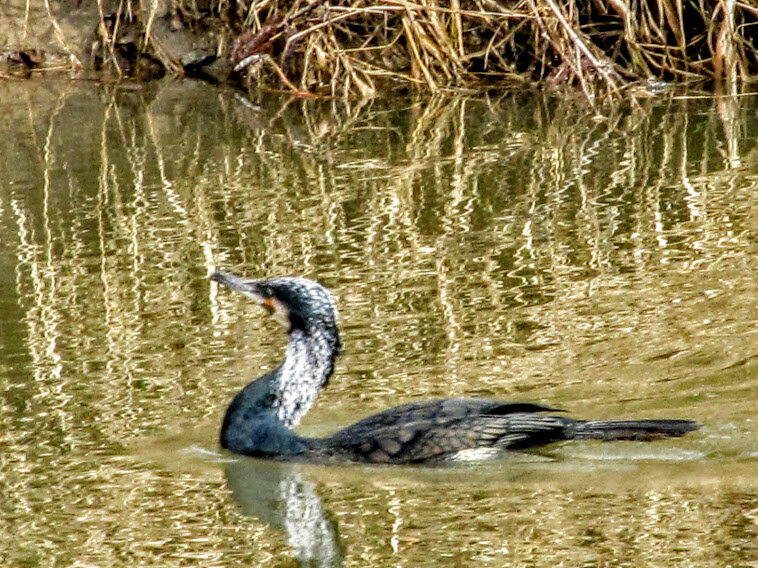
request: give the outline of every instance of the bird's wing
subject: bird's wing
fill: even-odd
[[[348,454],[350,459],[379,463],[410,463],[452,458],[461,451],[488,449],[494,452],[509,448],[522,448],[540,445],[567,438],[567,428],[573,424],[574,420],[557,416],[547,416],[523,412],[497,415],[465,414],[461,416],[447,416],[439,414],[414,420],[398,419],[388,425],[366,428],[367,419],[377,420],[374,415],[323,439],[325,444]]]
[[[557,409],[528,402],[507,402],[491,399],[452,398],[450,399],[435,399],[411,403],[391,408],[369,416],[353,424],[349,428],[350,433],[354,435],[372,432],[378,428],[429,420],[438,422],[470,416],[501,416],[516,413],[561,412]]]

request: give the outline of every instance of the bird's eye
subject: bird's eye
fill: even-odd
[[[260,288],[260,295],[267,299],[273,297],[274,294],[272,289],[269,286],[265,285]]]

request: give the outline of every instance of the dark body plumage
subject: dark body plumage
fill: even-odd
[[[215,272],[211,278],[261,304],[288,328],[289,340],[284,360],[277,368],[249,384],[237,394],[227,410],[221,430],[220,445],[236,453],[283,460],[345,461],[379,463],[414,463],[495,457],[505,450],[529,448],[569,439],[646,440],[683,435],[699,428],[695,422],[688,420],[585,421],[548,413],[558,410],[536,404],[485,399],[440,399],[408,404],[377,413],[323,438],[303,438],[291,430],[314,403],[320,390],[329,381],[340,346],[334,301],[328,291],[318,283],[302,278],[278,278],[260,281],[244,279],[224,272]]]

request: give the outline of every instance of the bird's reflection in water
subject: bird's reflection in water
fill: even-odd
[[[339,540],[336,522],[330,519],[316,490],[315,484],[306,479],[299,464],[273,462],[248,458],[243,458],[226,464],[226,478],[233,497],[244,514],[253,516],[277,529],[285,531],[294,556],[301,566],[318,567],[339,567],[343,565],[343,553]]]

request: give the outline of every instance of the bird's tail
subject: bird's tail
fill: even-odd
[[[607,441],[622,440],[630,440],[645,441],[671,437],[678,437],[699,429],[700,425],[690,420],[624,420],[622,421],[578,421],[575,425],[574,437],[578,439],[595,439]]]

